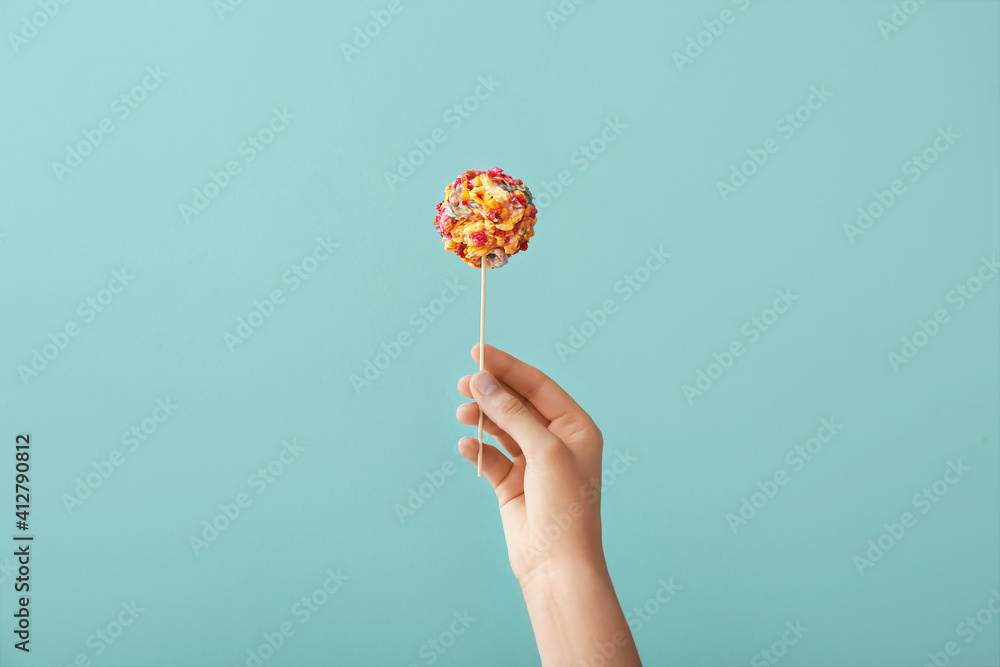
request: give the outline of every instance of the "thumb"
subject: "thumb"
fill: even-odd
[[[558,447],[562,442],[544,426],[518,397],[512,394],[487,371],[480,371],[473,376],[470,385],[473,397],[485,415],[491,418],[495,424],[514,439],[529,459],[536,454]]]

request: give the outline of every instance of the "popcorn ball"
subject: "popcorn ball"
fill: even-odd
[[[445,188],[445,198],[437,207],[438,214],[434,222],[447,250],[455,253],[469,264],[477,268],[498,268],[505,265],[513,254],[527,249],[529,240],[534,234],[537,212],[531,193],[521,180],[513,178],[497,167],[488,171],[468,170]]]

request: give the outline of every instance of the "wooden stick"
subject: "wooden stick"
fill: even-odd
[[[481,258],[482,275],[481,288],[480,340],[480,371],[485,370],[485,297],[486,275],[486,265],[485,256]],[[483,438],[483,413],[480,407],[478,429],[478,436],[479,444],[477,470],[477,476],[482,476]]]

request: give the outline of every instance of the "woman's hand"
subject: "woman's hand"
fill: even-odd
[[[579,664],[601,654],[605,665],[639,665],[639,659],[608,574],[601,538],[600,495],[603,438],[593,420],[568,394],[542,372],[489,345],[485,355],[486,371],[459,379],[458,391],[476,401],[459,407],[456,417],[462,424],[477,425],[481,408],[484,415],[484,431],[493,436],[510,457],[491,445],[483,444],[483,473],[496,492],[512,571],[521,584],[544,665]],[[461,438],[458,450],[475,465],[479,444],[476,438]],[[471,350],[474,361],[479,359],[478,345]]]

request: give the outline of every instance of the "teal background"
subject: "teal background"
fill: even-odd
[[[538,665],[531,627],[509,566],[492,490],[457,453],[457,379],[476,367],[468,352],[478,336],[478,273],[444,252],[431,223],[445,185],[465,169],[501,166],[542,196],[565,170],[573,181],[542,208],[532,248],[489,276],[487,340],[548,372],[592,412],[606,438],[605,544],[618,595],[627,611],[646,604],[670,577],[682,590],[633,630],[646,665],[747,665],[797,620],[808,630],[779,665],[921,665],[954,640],[953,666],[1000,664],[1000,616],[966,643],[957,626],[986,605],[1000,582],[999,286],[995,276],[959,311],[947,295],[999,252],[998,2],[930,0],[885,39],[878,26],[895,11],[889,1],[587,2],[553,25],[558,2],[463,3],[401,0],[402,11],[348,62],[341,49],[387,2],[247,2],[221,15],[211,2],[71,2],[19,49],[9,41],[39,4],[13,0],[0,4],[0,437],[0,661],[5,665],[70,665],[80,654],[93,665],[241,665],[285,621],[297,629],[264,665],[428,665],[426,646],[464,612],[476,620],[435,665]],[[32,652],[13,650],[13,443],[16,433],[32,434]],[[725,202],[716,184],[771,136],[781,148]],[[186,223],[178,209],[231,159],[242,169],[204,211]],[[851,243],[844,228],[896,178],[907,187],[883,217]],[[894,369],[887,356],[940,308],[951,318],[911,361]],[[51,166],[106,117],[116,129],[61,182]],[[854,560],[907,510],[917,523],[862,575]],[[949,126],[961,138],[913,183],[901,166]],[[224,337],[276,288],[286,299],[246,341],[231,350]],[[197,555],[188,540],[242,492],[252,503]],[[673,56],[727,8],[735,18],[693,62],[679,71]],[[684,389],[736,340],[746,349],[703,395],[686,400]],[[789,481],[734,533],[727,517],[779,470]],[[740,330],[785,288],[799,298],[755,343]],[[438,127],[447,138],[394,190],[384,177]],[[76,309],[123,268],[135,278],[91,323]],[[275,107],[295,117],[249,164],[237,146],[267,124]],[[157,65],[168,75],[124,121],[110,107]],[[88,640],[133,600],[144,611],[100,656]],[[815,435],[824,417],[844,427],[797,472],[785,454]],[[832,95],[790,139],[774,126],[824,84]],[[132,453],[120,437],[153,413],[158,398],[180,406]],[[942,477],[951,460],[970,469],[925,515],[912,499]],[[125,461],[71,512],[64,499],[117,449]],[[282,276],[314,251],[318,236],[339,246],[294,292]],[[350,380],[403,332],[412,342],[360,392]],[[292,608],[338,570],[350,578],[303,624]],[[294,439],[305,450],[259,493],[249,478]],[[81,330],[35,377],[19,372],[70,321]],[[629,300],[617,285],[647,261],[652,246],[672,255]],[[609,298],[618,309],[572,355],[558,349]],[[444,114],[476,90],[481,76],[501,84],[457,128]],[[579,157],[610,118],[628,126],[593,162]],[[448,280],[466,288],[433,322],[419,323]],[[411,516],[398,511],[429,477],[443,482]],[[637,459],[620,474],[610,469],[618,453]]]

